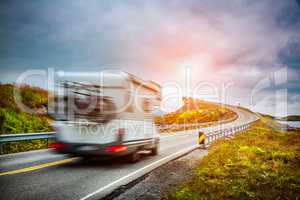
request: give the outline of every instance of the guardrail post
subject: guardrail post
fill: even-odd
[[[207,137],[206,143],[209,144],[210,140],[210,136],[208,134]]]
[[[4,144],[2,143],[0,143],[0,155],[4,154],[4,149],[3,148]]]
[[[206,148],[209,142],[209,136],[205,135],[204,145]]]

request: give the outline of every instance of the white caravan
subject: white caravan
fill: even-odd
[[[66,73],[60,75],[54,97],[55,100],[53,104],[52,111],[55,121],[53,126],[56,131],[56,142],[51,146],[59,152],[71,154],[85,157],[96,156],[101,157],[126,155],[133,161],[138,161],[140,150],[150,150],[151,154],[155,156],[158,152],[159,139],[153,119],[153,114],[159,107],[161,95],[159,85],[150,81],[145,81],[128,73],[122,72],[104,72],[91,74],[79,73]]]

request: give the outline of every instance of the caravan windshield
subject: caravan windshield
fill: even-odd
[[[91,92],[90,87],[88,91],[84,86],[79,89],[74,90],[71,88],[67,88],[66,92],[64,96],[57,96],[55,99],[54,118],[58,120],[83,120],[101,123],[105,123],[114,118],[116,114],[115,111],[116,111],[115,104],[112,98],[107,96],[103,96],[99,95],[100,93],[95,92]]]
[[[74,98],[74,103],[75,107],[74,111],[75,119],[88,119],[86,120],[102,123],[108,122],[110,120],[114,118],[115,112],[115,106],[111,98],[107,97],[97,96],[92,96],[80,95],[76,94]]]

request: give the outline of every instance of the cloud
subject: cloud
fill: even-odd
[[[286,97],[284,93],[275,94],[275,91],[264,91],[263,94],[260,94],[260,99],[254,103],[251,107],[252,110],[263,113],[270,114],[274,116],[298,115],[299,115],[300,103],[299,105],[300,99],[300,97],[298,93],[288,93],[288,97],[287,95]]]
[[[277,20],[282,16],[288,12],[287,8],[293,8],[298,7],[294,1],[254,1],[226,1],[226,2],[206,0],[200,2],[191,0],[183,2],[181,1],[153,1],[142,4],[135,3],[131,4],[122,3],[114,5],[110,12],[101,13],[101,23],[99,26],[100,31],[109,32],[111,37],[116,38],[119,43],[119,49],[127,50],[123,56],[123,61],[135,62],[144,66],[175,66],[181,63],[208,55],[212,57],[212,67],[220,67],[235,65],[270,65],[280,63],[278,55],[281,50],[287,45],[290,40],[298,34],[299,30],[287,25],[283,26],[284,22],[289,20]],[[110,26],[105,31],[103,28],[107,22]]]
[[[2,17],[10,17],[5,26],[16,38],[10,38],[17,40],[26,38],[36,42],[31,44],[32,47],[41,48],[36,44],[37,40],[63,48],[59,54],[70,55],[70,59],[77,57],[76,61],[93,65],[123,65],[148,68],[174,67],[186,62],[192,62],[205,56],[212,57],[211,67],[219,68],[233,65],[246,66],[252,65],[263,66],[280,63],[279,52],[294,40],[293,45],[300,30],[299,22],[288,13],[300,16],[296,2],[292,0],[274,2],[273,0],[259,1],[240,0],[230,1],[207,0],[199,1],[194,0],[180,1],[176,0],[168,1],[117,1],[101,2],[92,0],[87,3],[82,1],[48,3],[47,1],[33,2],[19,5],[15,4],[8,6]],[[53,52],[55,58],[60,58],[60,55]],[[43,49],[48,51],[50,47]]]
[[[94,71],[109,68],[117,68],[134,73],[144,78],[162,82],[169,80],[179,80],[183,78],[184,68],[188,65],[192,70],[192,78],[194,82],[205,80],[216,82],[235,82],[231,97],[235,101],[249,102],[249,93],[256,83],[270,74],[299,60],[300,8],[295,0],[266,0],[262,1],[242,0],[227,1],[211,0],[188,0],[184,1],[176,0],[165,1],[161,0],[145,1],[132,0],[126,1],[99,1],[95,0],[85,1],[44,1],[15,2],[5,3],[5,9],[0,10],[0,24],[3,28],[0,32],[0,40],[10,44],[0,46],[0,65],[2,74],[9,70],[7,66],[16,66],[24,70],[33,67],[55,67],[59,69]],[[288,77],[295,79],[300,76],[296,63]]]

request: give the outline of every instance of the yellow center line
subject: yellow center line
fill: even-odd
[[[46,163],[39,165],[28,167],[20,169],[4,172],[0,173],[0,176],[11,175],[15,174],[24,173],[40,169],[53,166],[69,163],[74,161],[80,158],[78,157],[72,157],[74,158],[70,158],[62,160]]]

